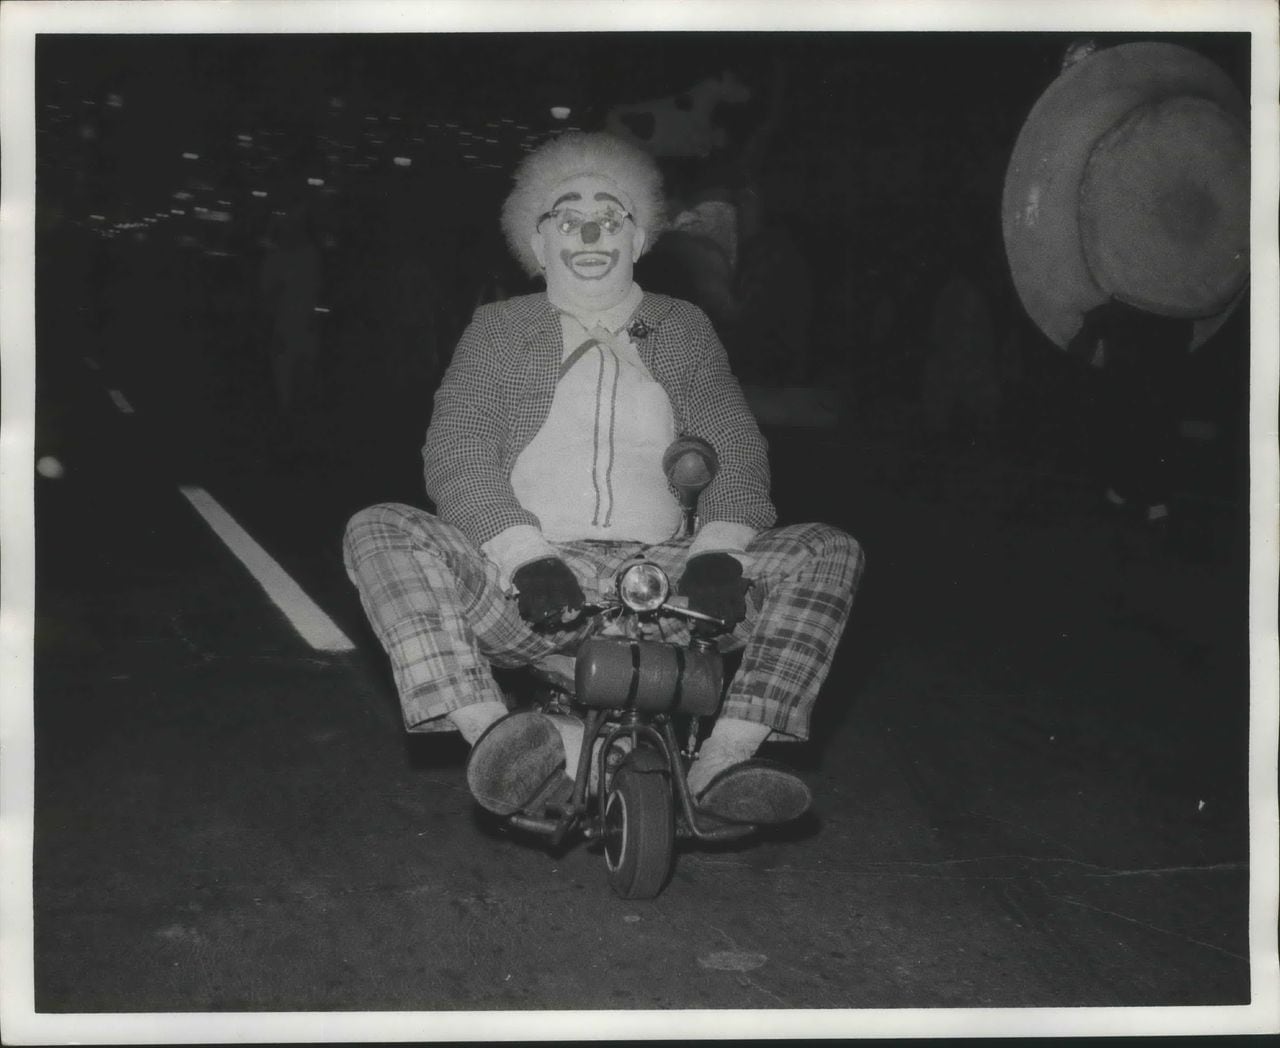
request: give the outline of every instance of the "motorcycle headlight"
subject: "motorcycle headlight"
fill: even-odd
[[[670,584],[666,573],[654,563],[642,562],[625,569],[617,584],[619,597],[625,606],[633,611],[644,612],[655,610],[664,604],[670,594]]]

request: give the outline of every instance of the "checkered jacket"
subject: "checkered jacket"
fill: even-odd
[[[438,391],[423,451],[426,491],[441,519],[456,526],[478,546],[515,524],[539,525],[538,518],[520,506],[509,481],[517,457],[542,427],[550,411],[563,351],[560,317],[541,292],[480,307],[463,334]],[[709,440],[719,456],[720,472],[700,497],[699,514],[703,521],[727,521],[762,530],[776,523],[776,511],[771,501],[767,445],[730,370],[727,354],[705,314],[692,304],[663,295],[646,293],[628,329],[643,361],[671,399],[677,432]]]

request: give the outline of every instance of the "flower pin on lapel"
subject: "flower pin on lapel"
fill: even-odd
[[[642,319],[636,319],[632,324],[628,326],[627,332],[630,337],[637,340],[642,340],[648,337],[652,330],[646,322]]]

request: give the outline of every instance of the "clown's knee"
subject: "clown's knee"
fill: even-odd
[[[394,523],[397,518],[403,515],[404,507],[394,503],[383,503],[366,507],[354,513],[347,523],[344,534],[344,541],[349,544],[358,543],[363,535],[371,531],[375,531]]]
[[[861,545],[853,536],[841,529],[827,524],[809,524],[809,541],[813,544],[818,555],[838,559],[845,559],[860,563],[864,557]]]
[[[860,569],[865,557],[860,543],[853,536],[841,529],[825,523],[805,523],[777,529],[777,535],[805,552],[807,559],[839,563],[848,563]]]
[[[865,556],[861,544],[850,534],[831,525],[819,524],[813,526],[810,539],[814,546],[814,560],[820,565],[823,572],[834,575],[851,588],[855,588],[864,568]]]
[[[851,565],[855,576],[860,576],[865,564],[866,556],[862,545],[853,535],[833,527],[831,540],[841,557],[847,560]]]
[[[851,535],[839,528],[820,522],[785,526],[763,534],[748,550],[748,555],[756,555],[754,573],[760,595],[773,585],[792,580],[834,592],[856,589],[863,569],[865,559],[861,544]]]
[[[344,530],[343,547],[348,563],[360,560],[364,554],[383,547],[389,535],[408,530],[408,514],[412,512],[410,507],[392,503],[371,505],[355,513],[348,522]]]

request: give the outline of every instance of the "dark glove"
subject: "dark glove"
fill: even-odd
[[[582,608],[586,598],[572,571],[564,561],[555,557],[547,557],[522,566],[514,572],[512,578],[518,593],[518,610],[524,620],[534,625],[566,621],[565,611],[575,613]]]
[[[743,577],[741,562],[723,551],[696,555],[688,561],[678,586],[678,592],[688,598],[690,609],[720,619],[730,629],[746,617],[745,594],[751,583]]]

